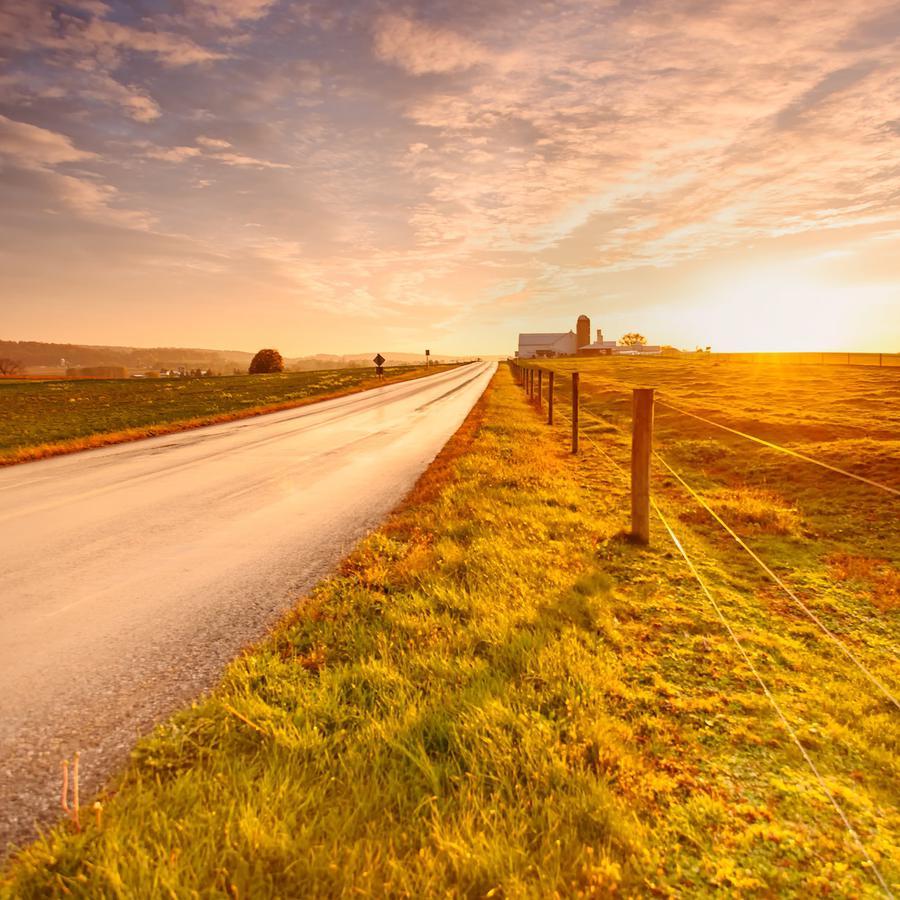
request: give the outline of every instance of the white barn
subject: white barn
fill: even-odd
[[[577,341],[576,334],[571,330],[566,333],[520,333],[519,337],[517,357],[521,359],[575,355],[577,349]]]

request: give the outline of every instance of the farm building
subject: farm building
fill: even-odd
[[[550,357],[574,355],[577,349],[576,334],[571,330],[566,333],[524,333],[519,335],[519,341],[517,357],[522,358]]]
[[[610,355],[620,350],[615,340],[612,341],[604,340],[602,329],[596,329],[596,340],[588,344],[578,347],[577,355]]]
[[[596,355],[615,352],[616,341],[603,341],[602,330],[597,329],[597,339],[592,343],[590,337],[590,319],[585,315],[580,315],[576,324],[576,330],[563,333],[521,333],[519,337],[518,350],[516,354],[518,358],[532,358],[583,355]]]
[[[520,333],[516,357],[523,359],[568,356],[590,356],[620,354],[637,355],[654,355],[662,352],[659,346],[642,345],[621,346],[614,340],[604,340],[602,329],[596,329],[596,339],[592,342],[590,338],[590,319],[585,315],[580,315],[576,324],[576,330],[563,333]]]

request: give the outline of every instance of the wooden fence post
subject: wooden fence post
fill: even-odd
[[[528,387],[529,399],[533,400],[534,388],[534,369],[529,367],[529,385]]]
[[[632,537],[641,543],[648,544],[650,539],[650,472],[654,403],[654,388],[640,388],[633,390],[632,474],[631,504],[632,508]]]
[[[572,372],[572,453],[577,455],[579,448],[579,388],[580,376],[578,372]]]
[[[554,396],[554,387],[555,373],[551,370],[548,375],[548,424],[553,426]]]
[[[542,404],[542,386],[543,378],[542,380],[543,371],[539,369],[538,372],[537,400],[538,409]]]

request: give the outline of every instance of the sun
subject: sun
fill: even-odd
[[[691,312],[697,332],[708,335],[706,342],[723,351],[740,352],[790,351],[822,351],[841,348],[846,344],[848,334],[856,332],[854,290],[847,285],[831,285],[817,277],[804,266],[782,265],[735,272],[710,287],[709,292]]]

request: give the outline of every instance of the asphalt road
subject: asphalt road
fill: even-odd
[[[214,685],[228,660],[261,635],[399,502],[460,424],[483,391],[496,366],[485,363],[271,415],[0,469],[0,848],[33,836],[35,826],[57,818],[61,760],[80,750],[82,797],[88,798],[124,760],[137,737],[170,712]]]

